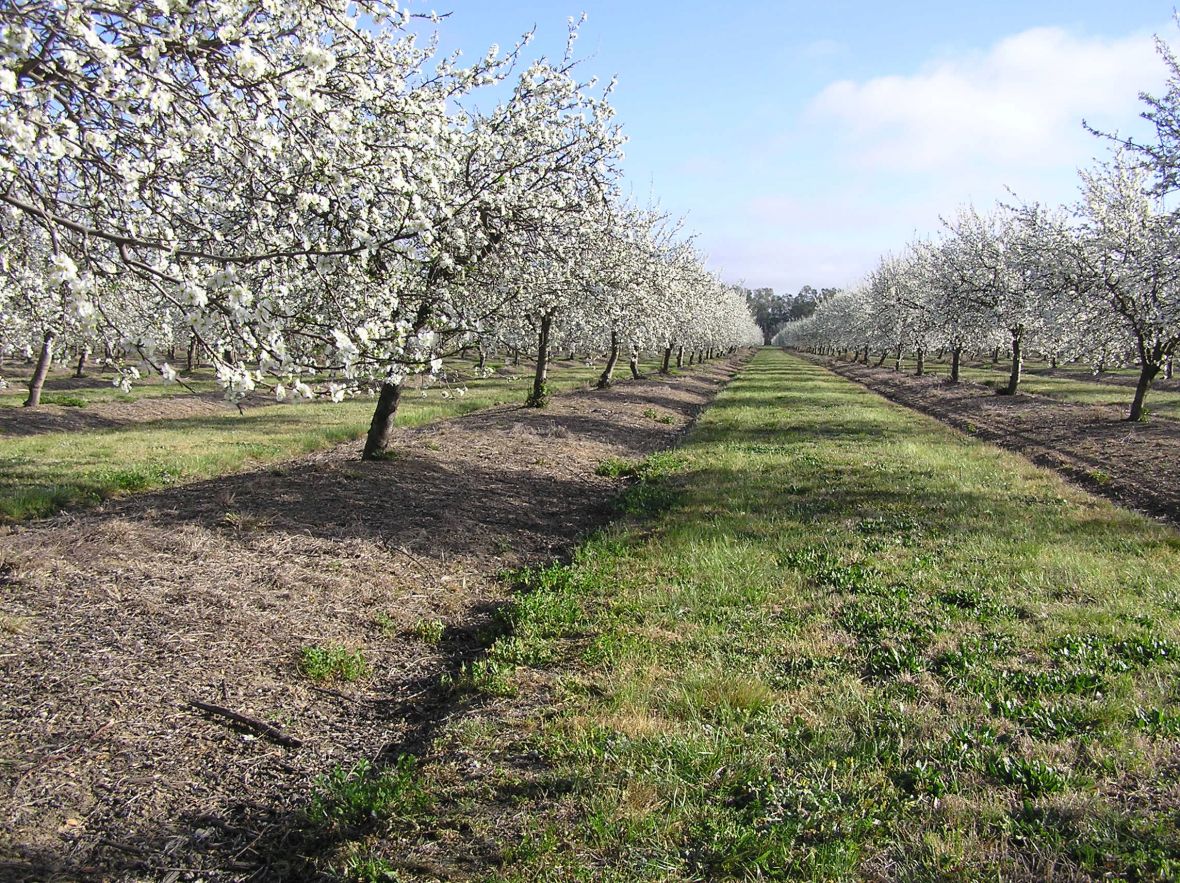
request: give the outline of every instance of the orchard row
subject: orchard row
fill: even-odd
[[[1146,394],[1155,378],[1170,365],[1180,340],[1180,213],[1167,207],[1180,171],[1180,67],[1166,49],[1162,53],[1171,73],[1168,91],[1162,98],[1145,97],[1148,108],[1143,115],[1155,125],[1156,139],[1151,143],[1120,142],[1110,159],[1081,174],[1080,200],[1074,206],[1002,205],[986,214],[967,207],[946,221],[938,237],[911,243],[899,254],[885,256],[863,282],[823,301],[812,317],[785,325],[774,340],[780,345],[850,352],[868,363],[871,351],[879,353],[879,365],[890,353],[899,369],[904,352],[914,353],[920,375],[927,352],[947,350],[952,356],[951,380],[957,382],[962,355],[1003,349],[1011,354],[1010,395],[1018,391],[1023,357],[1032,350],[1056,362],[1089,360],[1094,366],[1137,364],[1140,376],[1127,419],[1142,420]]]
[[[527,58],[529,34],[504,53],[495,46],[473,63],[439,57],[423,33],[441,26],[391,2],[308,0],[120,0],[63,4],[49,0],[17,1],[0,9],[0,244],[0,344],[6,353],[26,351],[39,358],[28,399],[33,404],[54,356],[100,349],[118,356],[125,384],[147,369],[176,379],[169,354],[185,348],[210,358],[231,401],[265,387],[280,399],[379,394],[366,455],[383,451],[405,377],[438,369],[460,349],[528,348],[538,355],[532,403],[544,402],[547,352],[557,346],[607,356],[606,386],[620,352],[661,354],[718,352],[761,340],[742,296],[707,272],[690,242],[660,212],[632,205],[620,192],[623,138],[609,100],[614,84],[580,79],[574,54],[578,25],[572,21],[562,58]]]

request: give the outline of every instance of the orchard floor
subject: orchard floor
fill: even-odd
[[[66,515],[0,531],[0,879],[305,879],[300,856],[314,850],[301,823],[316,776],[361,760],[413,754],[437,729],[495,697],[445,686],[462,678],[510,589],[502,575],[506,569],[552,561],[609,518],[622,481],[595,473],[604,460],[640,458],[670,446],[741,365],[737,359],[688,369],[679,376],[620,383],[612,390],[559,395],[545,410],[499,407],[397,433],[390,460],[361,463],[356,443],[261,470],[125,498],[82,514]],[[367,672],[357,681],[313,681],[299,668],[305,647],[363,652]],[[189,700],[216,704],[271,724],[302,747],[286,747],[260,732],[200,713]]]
[[[63,376],[61,372],[47,380],[42,404],[33,410],[18,406],[27,394],[27,377],[10,373],[5,376],[8,384],[0,401],[0,436],[27,436],[55,432],[74,432],[96,429],[120,429],[159,421],[236,415],[239,410],[273,406],[277,404],[269,391],[257,391],[236,404],[229,403],[214,382],[211,370],[204,368],[181,384],[162,386],[157,377],[133,387],[134,395],[120,395],[111,382],[114,375],[109,372],[80,378]],[[527,374],[531,366],[516,368],[506,365],[497,372],[497,377]],[[422,389],[421,377],[408,382],[407,389]],[[56,404],[63,396],[73,400],[71,405]],[[569,363],[555,362],[563,367]],[[465,371],[462,380],[469,379]]]
[[[124,402],[120,401],[100,402],[84,408],[46,404],[30,410],[13,407],[0,409],[0,435],[21,436],[53,432],[79,432],[96,429],[113,429],[160,420],[169,420],[237,414],[237,407],[228,403],[220,392],[200,392],[193,394],[153,397]],[[258,395],[242,402],[243,409],[274,405],[273,401]]]
[[[1054,469],[1073,482],[1120,504],[1180,526],[1180,421],[1157,419],[1142,423],[1125,422],[1125,408],[1074,403],[1023,393],[1012,396],[997,395],[995,389],[973,382],[949,383],[942,377],[926,377],[827,358],[807,356],[841,376],[857,382],[895,402],[919,410],[980,439],[1023,454],[1038,465]]]

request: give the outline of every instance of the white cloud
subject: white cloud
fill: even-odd
[[[861,82],[842,80],[830,84],[812,101],[808,114],[813,121],[834,131],[854,162],[865,167],[905,172],[950,170],[977,167],[1028,169],[1080,165],[1098,151],[1095,140],[1080,127],[1082,118],[1106,127],[1124,125],[1135,117],[1138,93],[1163,83],[1164,70],[1148,34],[1111,39],[1079,37],[1059,28],[1037,28],[1003,39],[988,50],[931,62],[914,75],[881,76]]]
[[[758,193],[744,193],[739,215],[708,238],[714,268],[742,272],[751,283],[794,292],[804,283],[818,286],[851,284],[876,262],[879,255],[939,230],[940,220],[968,202],[987,208],[998,198],[1070,204],[1077,196],[1076,170],[1107,151],[1108,145],[1082,129],[1082,118],[1105,130],[1144,132],[1139,92],[1161,92],[1167,74],[1148,33],[1119,37],[1084,37],[1060,28],[1038,28],[1018,33],[983,49],[934,58],[910,73],[833,82],[817,94],[789,131],[800,136],[769,141],[776,157]]]

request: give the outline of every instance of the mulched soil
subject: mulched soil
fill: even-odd
[[[969,382],[951,384],[942,378],[923,377],[829,359],[812,358],[838,374],[858,382],[889,399],[932,416],[973,436],[1021,453],[1039,465],[1054,469],[1071,481],[1121,504],[1180,526],[1180,423],[1170,419],[1128,424],[1122,407],[1079,404],[1023,393],[1012,396],[997,395],[991,387]]]
[[[505,568],[561,558],[583,534],[608,520],[621,482],[595,475],[595,466],[609,457],[637,458],[671,446],[741,365],[738,357],[675,377],[621,383],[613,389],[556,396],[545,411],[505,406],[397,433],[394,459],[363,463],[354,444],[261,470],[127,498],[99,509],[0,531],[0,879],[144,879],[261,880],[294,876],[295,835],[314,777],[338,764],[420,751],[463,707],[440,690],[440,678],[479,652],[478,635],[509,591],[497,575]],[[358,683],[316,685],[297,670],[301,647],[334,644],[363,648],[373,672]],[[193,698],[272,723],[303,746],[292,748],[194,709]],[[415,636],[415,624],[437,619],[447,626],[437,645]]]

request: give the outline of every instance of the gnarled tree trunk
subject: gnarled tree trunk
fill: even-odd
[[[526,406],[540,408],[546,404],[548,399],[547,380],[547,373],[550,335],[553,318],[552,314],[546,314],[541,321],[538,339],[537,359],[532,390],[526,401]]]
[[[597,388],[602,389],[609,388],[612,384],[612,375],[619,356],[619,348],[617,329],[611,328],[611,347],[609,356],[605,367],[597,383]]]
[[[1133,422],[1144,420],[1144,403],[1145,397],[1154,379],[1162,368],[1159,362],[1151,359],[1143,358],[1141,365],[1141,369],[1130,411],[1126,420]]]
[[[960,369],[962,350],[962,346],[957,346],[952,349],[952,361],[950,378],[951,382],[956,383],[960,381]]]
[[[665,375],[669,374],[671,357],[673,348],[670,344],[664,350],[660,372],[661,374]]]
[[[51,332],[45,332],[43,342],[35,368],[29,384],[29,395],[24,403],[24,407],[35,407],[39,405],[43,387],[52,359],[53,340],[55,335]]]
[[[1023,355],[1022,351],[1023,333],[1023,326],[1017,326],[1011,329],[1012,339],[1012,357],[1010,377],[1005,391],[1005,395],[1015,395],[1018,390],[1021,377]]]
[[[386,382],[382,385],[375,410],[366,439],[366,443],[362,455],[363,460],[380,459],[388,450],[394,426],[395,417],[401,394],[401,386]]]

